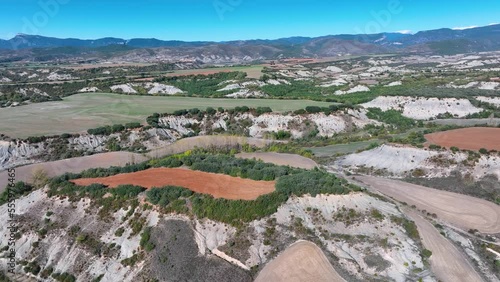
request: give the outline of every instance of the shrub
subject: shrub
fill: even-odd
[[[431,251],[427,249],[423,249],[421,253],[421,255],[423,258],[427,258],[426,259],[431,257],[432,253]]]
[[[275,139],[280,140],[290,139],[292,135],[291,134],[290,132],[282,130],[279,131],[273,134]]]
[[[315,106],[307,106],[305,109],[306,112],[309,113],[318,113],[322,111],[321,107]]]
[[[208,107],[206,110],[206,112],[208,115],[212,115],[216,114],[217,111],[213,108],[212,107]]]
[[[273,110],[269,107],[257,107],[256,109],[256,113],[257,115],[261,115],[265,113],[271,113],[272,111]]]

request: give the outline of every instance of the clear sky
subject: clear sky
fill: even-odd
[[[457,27],[482,26],[500,22],[500,0],[359,0],[355,1],[319,0],[130,0],[0,0],[0,38],[9,39],[17,33],[23,33],[66,38],[68,37],[90,39],[103,37],[136,38],[151,38],[185,40],[189,41],[204,40],[220,41],[242,39],[272,39],[293,36],[318,36],[334,34],[371,33],[409,30],[413,32],[444,27]]]

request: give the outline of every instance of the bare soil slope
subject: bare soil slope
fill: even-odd
[[[369,176],[356,176],[355,179],[367,184],[382,193],[399,201],[414,205],[421,210],[425,210],[430,213],[435,213],[438,218],[465,230],[476,229],[484,233],[495,234],[500,232],[500,206],[488,201],[464,195],[425,187],[400,181]]]
[[[476,127],[466,128],[447,131],[434,133],[425,135],[425,137],[429,143],[439,145],[447,148],[454,146],[461,149],[476,150],[483,148],[490,150],[500,150],[500,128]]]
[[[311,281],[320,282],[324,281],[328,282],[345,281],[334,269],[323,252],[318,246],[311,242],[305,241],[299,241],[289,246],[285,251],[272,261],[265,266],[256,278],[255,282],[265,282],[269,281],[278,282],[307,282]]]
[[[269,152],[263,152],[261,153],[241,153],[236,155],[237,158],[250,159],[254,158],[268,163],[272,163],[278,165],[282,165],[306,169],[312,169],[318,166],[316,162],[308,158],[298,155],[294,154],[290,154]]]
[[[73,180],[73,182],[79,185],[89,185],[94,183],[98,183],[112,187],[116,187],[124,184],[128,184],[140,186],[148,188],[168,186],[168,185],[184,187],[198,193],[209,194],[217,198],[222,198],[234,200],[253,200],[262,195],[270,193],[275,190],[275,181],[258,181],[219,174],[209,173],[179,168],[155,168],[133,173],[122,174],[101,178],[90,178]]]

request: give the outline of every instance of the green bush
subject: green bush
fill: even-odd
[[[16,182],[13,187],[7,187],[0,195],[0,205],[6,204],[9,199],[9,190],[12,197],[13,196],[14,200],[24,195],[26,195],[33,191],[34,187],[32,185],[19,181],[21,182]]]
[[[407,130],[416,127],[417,124],[415,120],[405,117],[404,117],[400,111],[393,110],[383,111],[378,108],[369,108],[367,113],[367,117],[393,126],[401,130]]]

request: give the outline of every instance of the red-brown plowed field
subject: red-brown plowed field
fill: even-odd
[[[258,181],[228,176],[229,175],[216,174],[179,168],[154,168],[146,170],[132,173],[115,175],[110,177],[77,179],[73,181],[75,184],[85,186],[95,183],[99,183],[111,187],[116,187],[123,184],[128,184],[140,186],[147,188],[168,186],[168,185],[184,187],[198,193],[209,194],[217,198],[223,198],[233,200],[253,200],[262,195],[270,193],[275,190],[275,181]]]
[[[453,146],[463,149],[472,150],[478,150],[482,148],[490,150],[500,150],[500,128],[474,127],[470,128],[466,128],[434,133],[425,135],[426,140],[431,144],[434,144],[449,148]]]

